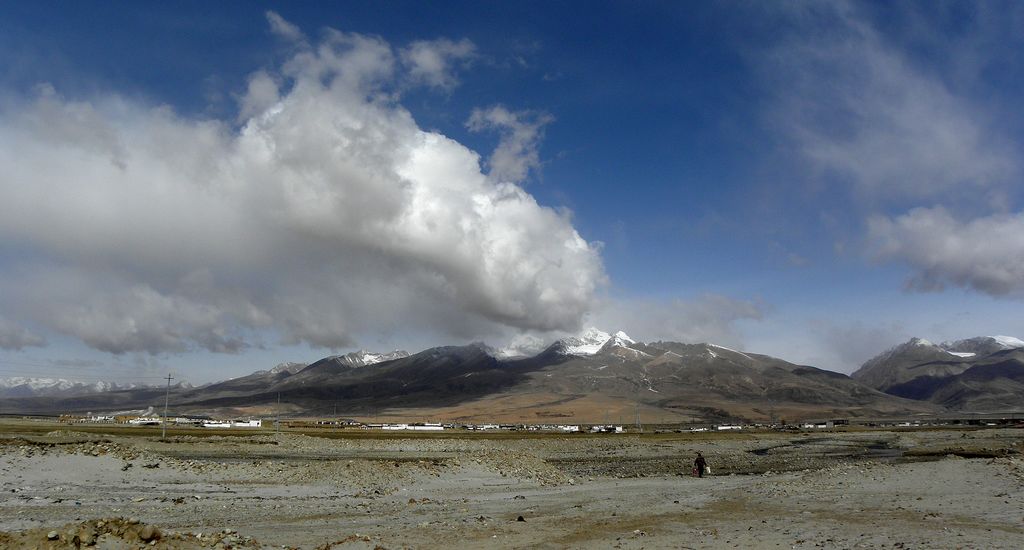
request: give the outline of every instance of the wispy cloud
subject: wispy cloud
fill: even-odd
[[[774,96],[771,119],[802,160],[804,168],[818,187],[849,189],[861,200],[848,206],[868,230],[863,238],[871,259],[906,264],[912,271],[907,288],[938,291],[949,285],[969,288],[996,296],[1017,296],[1024,285],[1024,269],[1020,267],[1021,243],[1013,232],[1020,229],[1020,205],[1014,202],[1023,174],[1016,139],[1001,123],[1006,105],[989,99],[975,83],[979,68],[999,65],[982,49],[963,45],[989,44],[1000,28],[984,9],[967,21],[957,19],[958,39],[951,45],[943,42],[951,31],[938,14],[918,12],[919,6],[906,6],[899,13],[915,43],[928,44],[930,55],[916,55],[908,43],[885,34],[863,4],[842,2],[794,4],[784,16],[794,31],[760,59]],[[963,46],[969,53],[953,49]]]
[[[521,112],[514,112],[501,105],[483,109],[475,109],[466,124],[469,130],[477,132],[490,129],[498,131],[501,136],[499,143],[488,159],[489,177],[496,182],[523,182],[531,170],[540,169],[540,159],[538,150],[544,127],[553,121],[553,117],[545,113]]]
[[[640,298],[617,299],[604,298],[597,301],[584,321],[585,325],[609,332],[624,331],[640,342],[671,341],[686,343],[712,343],[737,348],[744,348],[745,344],[739,324],[744,321],[760,321],[770,308],[760,301],[738,299],[718,294],[707,293],[688,299],[659,300]],[[541,351],[557,339],[578,334],[578,330],[556,330],[552,331],[519,331],[490,337],[489,341],[505,353],[512,355],[532,355]]]
[[[766,304],[755,300],[744,300],[718,294],[707,293],[691,299],[653,300],[640,298],[627,300],[619,299],[605,300],[595,307],[588,321],[607,330],[626,330],[632,337],[647,341],[663,340],[687,343],[714,343],[731,347],[744,347],[743,335],[736,324],[741,321],[756,321],[762,319],[769,308]]]
[[[401,50],[401,59],[408,69],[410,80],[415,83],[419,83],[443,90],[449,91],[457,86],[459,82],[455,72],[456,65],[465,64],[476,58],[476,47],[471,40],[463,39],[457,42],[443,38],[431,41],[416,41]]]
[[[958,93],[933,71],[923,68],[899,48],[886,40],[854,3],[809,3],[795,20],[801,31],[780,43],[766,61],[777,102],[773,120],[787,133],[794,147],[822,175],[848,182],[870,200],[941,200],[952,196],[986,197],[990,190],[1009,185],[1020,166],[1011,143],[990,128],[994,114],[986,111],[984,103]]]
[[[305,41],[305,36],[301,29],[292,23],[286,20],[277,13],[273,11],[266,11],[265,15],[270,25],[270,31],[276,36],[285,40],[293,42],[300,42]]]
[[[10,320],[0,317],[0,349],[11,351],[18,351],[28,347],[44,346],[46,342],[45,338],[32,332],[25,328],[16,324]]]

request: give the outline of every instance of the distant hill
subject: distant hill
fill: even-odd
[[[951,409],[987,412],[1024,410],[1024,342],[1014,337],[996,336],[973,338],[937,344],[917,338],[895,347],[866,362],[852,377],[881,391],[897,396],[934,403]]]

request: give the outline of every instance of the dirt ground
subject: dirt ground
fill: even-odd
[[[74,431],[54,425],[0,426],[0,548],[833,548],[1024,548],[1024,429],[850,431],[791,433],[566,435],[498,437],[446,433],[423,436],[322,433],[331,437],[286,433],[157,436]],[[707,457],[713,475],[701,479],[689,475],[697,450]]]

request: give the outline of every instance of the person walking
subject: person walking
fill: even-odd
[[[703,456],[699,451],[694,463],[694,470],[696,471],[697,477],[703,477],[707,466],[707,462]]]

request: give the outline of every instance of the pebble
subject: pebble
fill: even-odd
[[[140,540],[147,542],[154,541],[160,538],[162,534],[159,529],[154,526],[150,525],[146,525],[140,530],[139,535]]]

